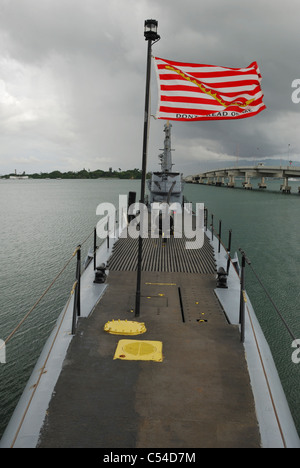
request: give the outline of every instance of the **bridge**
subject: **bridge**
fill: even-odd
[[[230,188],[234,188],[236,184],[236,178],[243,178],[244,180],[243,184],[244,188],[250,190],[254,188],[251,182],[251,178],[260,178],[260,182],[258,184],[259,189],[263,189],[267,188],[266,182],[266,178],[278,179],[282,179],[283,183],[281,184],[280,189],[283,193],[291,193],[291,187],[289,184],[289,179],[300,178],[300,166],[266,166],[260,163],[255,166],[235,167],[213,170],[206,172],[188,176],[184,179],[188,183],[203,184],[221,186],[226,186]],[[298,193],[300,193],[300,185],[298,188]]]

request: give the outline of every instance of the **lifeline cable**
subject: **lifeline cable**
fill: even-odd
[[[258,275],[255,271],[251,263],[247,258],[246,260],[248,265],[251,269],[256,278],[266,294],[271,303],[275,309],[278,315],[282,321],[288,332],[292,338],[296,343],[298,349],[299,348],[300,350],[300,345],[297,340],[296,337],[290,328],[282,314],[279,310],[269,293],[262,282]],[[231,263],[232,262],[232,258],[231,258],[230,254],[222,241],[222,239],[216,233],[215,237],[220,240],[221,243],[230,259]],[[245,252],[240,249],[239,249],[242,254],[246,255]]]
[[[259,283],[262,287],[267,296],[272,304],[276,311],[286,328],[291,337],[295,340],[297,339],[296,338],[294,334],[290,328],[282,314],[279,310],[269,293],[262,282],[257,274],[253,268],[251,264],[248,263],[251,269]],[[297,345],[298,348],[300,348],[300,344],[297,343],[297,341],[296,341]]]
[[[81,246],[83,244],[88,240],[93,233],[95,231],[92,231],[84,240],[80,245],[78,245],[72,255],[64,266],[51,283],[46,289],[36,302],[19,323],[10,334],[3,342],[0,346],[0,351],[2,350],[19,329],[28,317],[37,306],[43,298],[51,288],[67,267],[74,257]]]
[[[31,313],[37,306],[59,277],[70,263],[77,251],[77,249],[76,249],[72,256],[57,275],[51,283],[40,297],[19,323],[2,344],[3,348],[18,330],[28,317]]]

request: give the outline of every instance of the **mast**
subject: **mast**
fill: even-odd
[[[164,148],[163,153],[159,155],[159,157],[161,161],[161,166],[162,172],[171,172],[173,164],[172,165],[171,144],[171,129],[172,125],[170,125],[169,121],[165,124],[164,129],[165,135],[164,144]]]
[[[171,138],[171,130],[172,126],[168,120],[164,127],[165,136],[164,141],[164,149],[159,149],[164,152],[157,157],[160,159],[161,170],[157,172],[153,172],[151,178],[147,182],[149,193],[149,201],[150,207],[153,202],[168,203],[178,202],[181,206],[183,202],[183,181],[182,174],[172,169],[173,165],[172,159]]]
[[[149,124],[150,87],[151,69],[151,55],[152,45],[161,39],[157,32],[158,21],[151,19],[145,21],[144,26],[144,34],[145,40],[148,42],[147,51],[146,86],[145,95],[144,129],[143,138],[143,146],[142,169],[141,192],[140,203],[144,205],[145,197],[146,173],[147,159],[148,128]],[[140,313],[141,283],[142,245],[142,236],[140,232],[138,244],[138,254],[137,279],[135,309],[135,317],[139,317]]]

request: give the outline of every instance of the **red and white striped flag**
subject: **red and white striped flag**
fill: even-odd
[[[263,96],[260,85],[261,75],[257,63],[253,62],[246,68],[228,68],[210,65],[176,62],[154,57],[157,74],[159,90],[159,100],[156,118],[160,119],[185,121],[231,119],[244,118],[256,115],[267,107],[263,104]]]

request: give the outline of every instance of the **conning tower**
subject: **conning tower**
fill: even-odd
[[[148,182],[148,188],[150,193],[149,198],[149,203],[158,202],[163,202],[171,204],[175,202],[183,204],[183,178],[181,173],[172,171],[173,163],[172,164],[171,143],[171,126],[169,122],[167,122],[164,127],[165,136],[163,153],[159,155],[161,171],[157,172],[153,172],[151,178]]]

